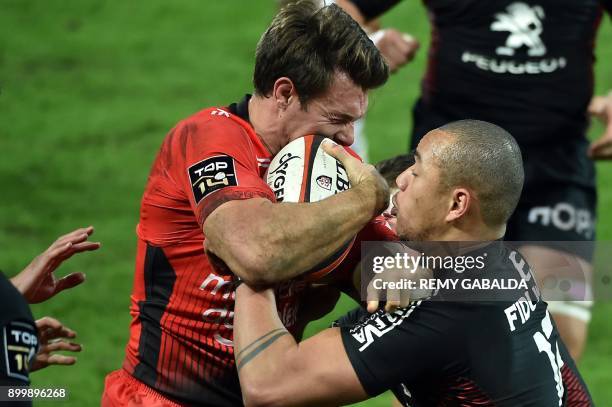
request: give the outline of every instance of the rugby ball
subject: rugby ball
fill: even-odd
[[[286,145],[271,161],[265,176],[266,182],[274,193],[278,202],[306,203],[320,201],[350,188],[350,184],[346,170],[340,162],[328,154],[321,148],[321,144],[325,138],[317,135],[310,135],[296,139]],[[321,278],[335,269],[346,257],[354,242],[355,237],[346,242],[329,258],[305,273],[304,277],[311,281]]]

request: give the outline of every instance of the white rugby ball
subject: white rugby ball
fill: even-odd
[[[266,175],[266,182],[273,191],[278,202],[290,202],[294,203],[319,201],[350,188],[350,184],[346,170],[340,162],[325,152],[321,147],[321,143],[326,138],[316,135],[309,135],[297,139],[286,145],[270,162]],[[355,238],[353,237],[328,259],[304,274],[311,281],[322,277],[335,269],[345,258],[353,244]]]

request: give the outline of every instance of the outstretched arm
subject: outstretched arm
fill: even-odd
[[[350,362],[343,345],[340,330],[336,328],[328,329],[298,344],[286,330],[278,317],[273,290],[255,291],[244,283],[236,290],[236,299],[234,325],[234,343],[236,355],[236,362],[245,404],[249,406],[337,405],[355,402],[368,398]]]
[[[35,258],[22,272],[10,279],[11,282],[26,299],[30,303],[39,303],[45,301],[62,291],[76,286],[84,282],[86,276],[82,273],[72,273],[60,279],[55,278],[54,271],[66,260],[80,252],[97,250],[100,246],[100,242],[91,242],[87,240],[95,229],[91,227],[77,229],[59,238],[46,250]]]

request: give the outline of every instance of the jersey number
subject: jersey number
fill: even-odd
[[[561,407],[564,390],[562,381],[561,368],[564,363],[560,355],[558,345],[556,341],[554,341],[554,345],[550,340],[551,335],[553,330],[553,326],[550,318],[550,314],[546,310],[546,316],[542,320],[542,332],[537,332],[532,336],[540,353],[544,352],[548,357],[553,372],[553,376],[556,383],[556,389],[559,400],[559,405]]]

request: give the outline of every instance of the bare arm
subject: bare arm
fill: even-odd
[[[612,90],[605,96],[596,96],[592,99],[588,109],[589,114],[599,119],[605,127],[604,134],[600,136],[600,138],[591,143],[588,153],[591,158],[596,159],[612,159]]]
[[[235,329],[234,340],[236,360],[244,401],[247,406],[337,405],[355,402],[368,397],[360,382],[346,354],[338,328],[328,329],[305,341],[298,344],[282,325],[277,313],[273,291],[270,289],[258,292],[243,284],[237,288],[234,325]]]
[[[262,198],[229,201],[221,205],[210,214],[204,224],[204,233],[207,239],[205,248],[224,262],[231,271],[246,281],[255,284],[268,284],[288,279],[305,272],[330,256],[343,244],[355,235],[371,219],[383,210],[388,200],[388,188],[385,182],[371,165],[361,163],[339,146],[326,147],[326,151],[341,160],[346,169],[353,188],[322,201],[311,203],[274,203]]]
[[[85,275],[79,272],[70,274],[58,280],[53,273],[62,263],[77,253],[96,250],[100,248],[100,242],[92,242],[87,239],[95,230],[91,227],[78,229],[58,238],[50,247],[34,259],[22,272],[10,279],[11,282],[26,299],[30,303],[40,303],[54,296],[61,291],[77,286],[85,281]]]

